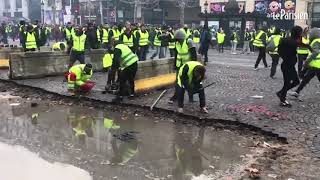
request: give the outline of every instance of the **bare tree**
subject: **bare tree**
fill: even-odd
[[[184,24],[185,16],[185,9],[187,8],[191,8],[198,7],[199,5],[199,0],[170,0],[174,2],[176,6],[180,9],[180,24],[182,25]]]
[[[121,2],[132,5],[133,7],[134,5],[134,22],[136,22],[137,18],[138,12],[142,10],[140,9],[145,9],[154,8],[159,6],[159,0],[120,0],[120,2]]]

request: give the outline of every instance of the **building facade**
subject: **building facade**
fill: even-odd
[[[21,19],[29,19],[29,1],[27,0],[0,0],[0,18],[4,20],[9,20],[7,21],[15,20],[17,21]]]
[[[276,0],[272,1],[268,0],[236,0],[239,6],[241,13],[251,13],[255,15],[259,15],[268,17],[270,23],[275,25],[282,26],[282,28],[288,27],[294,25],[292,24],[298,25],[304,27],[310,26],[308,15],[310,16],[311,12],[310,11],[310,6],[311,0]],[[230,1],[226,0],[200,0],[201,12],[205,12],[205,7],[204,5],[206,1],[208,4],[207,10],[209,14],[218,14],[224,12],[224,6]],[[273,19],[273,14],[281,14],[281,13],[285,14],[286,13],[292,13],[300,17],[293,18],[291,15],[288,19],[284,16],[280,16],[284,18],[278,18]],[[319,10],[320,12],[320,7]]]

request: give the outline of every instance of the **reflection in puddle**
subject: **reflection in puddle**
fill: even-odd
[[[66,162],[72,161],[77,156],[83,165],[98,177],[112,178],[116,177],[122,180],[149,179],[159,178],[177,180],[208,179],[221,172],[231,171],[238,165],[242,163],[241,155],[247,154],[249,150],[245,147],[249,140],[229,131],[217,131],[212,128],[207,128],[180,124],[169,121],[162,121],[154,117],[137,116],[132,113],[103,112],[83,107],[54,106],[42,105],[32,108],[27,104],[9,107],[10,102],[2,100],[0,103],[1,113],[6,116],[0,120],[0,136],[9,139],[17,138],[27,143],[36,143],[42,148],[38,151],[54,151],[54,159]]]
[[[67,164],[57,163],[51,163],[46,161],[42,159],[36,154],[29,151],[23,147],[19,146],[12,146],[0,143],[0,157],[1,161],[0,165],[1,173],[1,179],[6,180],[68,180],[93,180],[89,173],[83,170],[73,166]]]

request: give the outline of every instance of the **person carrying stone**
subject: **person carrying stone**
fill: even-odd
[[[68,74],[66,74],[66,77],[68,82],[67,86],[68,90],[71,95],[74,95],[79,92],[80,93],[89,93],[94,86],[96,84],[92,81],[90,81],[91,78],[93,73],[93,69],[91,64],[79,64],[72,66],[69,70]]]
[[[179,72],[177,78],[177,86],[178,108],[178,112],[183,113],[184,99],[185,90],[186,91],[188,91],[189,97],[192,96],[197,93],[199,94],[200,104],[200,112],[204,113],[208,113],[208,111],[205,105],[205,94],[204,89],[202,85],[202,81],[204,80],[206,70],[204,66],[200,62],[196,61],[190,61],[186,63],[179,69]]]

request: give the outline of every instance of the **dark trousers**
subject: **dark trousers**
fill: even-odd
[[[107,81],[107,85],[110,85],[115,82],[115,79],[116,71],[114,71],[110,69],[107,70],[108,77]]]
[[[279,62],[280,56],[277,54],[270,54],[270,55],[272,59],[272,64],[271,68],[270,77],[274,77],[275,73],[276,75],[277,66]]]
[[[120,87],[118,96],[124,96],[126,91],[126,85],[128,81],[130,92],[130,94],[134,94],[135,85],[134,82],[136,74],[138,68],[138,64],[137,62],[135,63],[121,71],[119,74],[119,79]]]
[[[140,46],[139,55],[139,60],[141,61],[145,61],[146,59],[148,48],[148,46]]]
[[[302,89],[311,81],[312,77],[313,79],[316,75],[318,79],[320,82],[320,69],[307,69],[307,70],[304,77],[303,77],[302,81],[296,91],[298,93],[299,93],[303,90]]]
[[[209,46],[203,46],[201,49],[201,55],[204,56],[204,62],[208,62],[208,54]]]
[[[264,47],[258,47],[259,51],[259,54],[255,64],[255,68],[258,68],[259,65],[262,59],[263,62],[265,67],[268,67],[266,60],[266,48]]]
[[[184,104],[184,99],[185,89],[181,87],[178,84],[177,87],[177,92],[178,102],[178,106],[179,108],[183,108]],[[198,91],[200,92],[196,92],[199,94],[200,104],[200,108],[205,107],[205,96],[204,89],[200,90]],[[189,92],[188,91],[189,96],[190,97],[188,98],[193,100],[193,94]],[[201,86],[198,88],[200,89],[203,87]]]
[[[253,44],[253,41],[251,41],[250,44],[250,51],[253,52],[255,51],[255,48]]]
[[[101,46],[103,49],[107,49],[108,47],[108,43],[107,42],[103,42],[101,45]]]
[[[219,46],[218,47],[219,53],[223,53],[224,51],[224,44],[222,43],[217,45]]]
[[[175,52],[176,54],[175,49],[169,49],[170,55],[170,57],[175,57]]]
[[[281,68],[283,75],[284,83],[283,88],[279,91],[280,97],[280,101],[283,102],[286,100],[286,96],[288,91],[293,88],[299,85],[299,80],[297,72],[294,65],[288,65],[283,63],[281,64]]]
[[[303,77],[306,72],[306,71],[307,70],[303,71],[303,65],[307,58],[308,54],[298,54],[298,73],[299,77]]]
[[[70,59],[69,68],[73,66],[73,65],[77,60],[81,63],[79,64],[85,64],[85,54],[84,52],[72,51],[71,51],[70,55]]]

